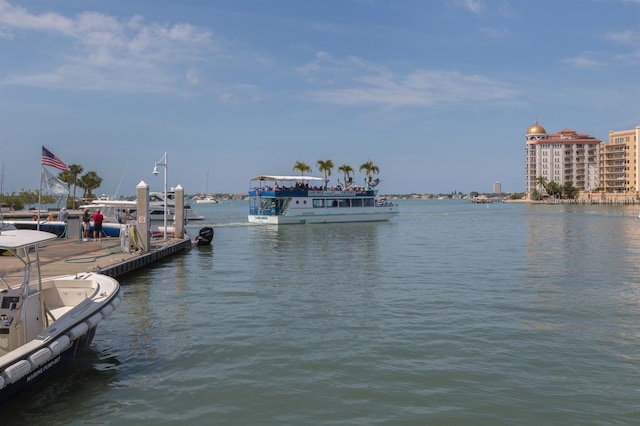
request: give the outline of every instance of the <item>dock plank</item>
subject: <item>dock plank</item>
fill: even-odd
[[[106,238],[99,242],[64,239],[58,239],[41,245],[39,255],[40,255],[41,273],[44,278],[53,276],[73,274],[87,272],[98,272],[115,277],[143,268],[167,257],[191,248],[191,241],[187,239],[152,240],[149,253],[142,253],[138,251],[127,253],[122,251],[119,238]],[[1,255],[0,260],[0,275],[6,279],[22,277],[23,265],[19,260],[9,255]]]

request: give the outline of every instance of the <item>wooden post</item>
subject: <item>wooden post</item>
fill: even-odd
[[[175,207],[174,230],[174,238],[179,239],[184,239],[184,222],[185,224],[184,215],[184,191],[181,185],[179,185],[174,189],[175,193]]]
[[[150,227],[149,204],[149,187],[143,180],[136,186],[137,206],[137,229],[140,240],[143,246],[142,249],[143,252],[149,252],[150,246]]]

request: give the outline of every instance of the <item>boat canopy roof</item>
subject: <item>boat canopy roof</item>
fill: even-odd
[[[289,176],[267,175],[260,175],[251,179],[251,181],[257,180],[264,181],[264,180],[271,181],[298,181],[302,180],[313,181],[324,181],[324,179],[320,177],[306,176],[301,175],[295,176]]]
[[[91,208],[89,209],[95,208],[118,207],[137,207],[137,201],[119,200],[94,200],[91,204],[78,206],[80,209]]]
[[[20,230],[12,230],[2,231],[0,234],[0,248],[3,249],[13,250],[24,247],[30,247],[42,242],[54,240],[58,237],[56,235],[48,232],[33,230],[27,230],[24,229]]]

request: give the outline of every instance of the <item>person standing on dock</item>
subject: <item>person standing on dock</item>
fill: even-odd
[[[68,216],[69,214],[66,207],[62,207],[61,211],[60,211],[58,216],[58,220],[64,222],[65,224],[68,220]]]
[[[90,225],[91,216],[89,213],[89,209],[85,207],[82,217],[83,233],[83,237],[84,235],[83,241],[89,241]]]
[[[104,218],[102,214],[101,213],[100,209],[97,209],[93,216],[94,226],[94,232],[93,234],[94,238],[94,243],[96,240],[101,241],[102,233],[102,226]]]

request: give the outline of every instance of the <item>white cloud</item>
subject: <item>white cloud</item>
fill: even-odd
[[[472,12],[477,14],[481,12],[484,8],[484,2],[481,0],[454,0],[454,3],[460,7],[464,8]]]
[[[10,5],[6,0],[0,0],[0,36],[15,43],[27,43],[32,33],[44,33],[47,38],[56,39],[57,51],[38,58],[37,71],[19,70],[5,76],[2,80],[3,84],[72,89],[158,93],[178,93],[186,88],[195,86],[198,81],[194,67],[199,63],[211,60],[211,53],[223,54],[223,50],[210,31],[185,23],[170,25],[145,22],[139,15],[124,20],[96,12],[85,12],[71,18],[50,12],[38,15],[29,13],[25,8]],[[20,32],[21,37],[13,37]]]
[[[577,68],[594,68],[603,66],[603,64],[593,59],[588,58],[584,55],[580,55],[572,58],[568,58],[563,60],[562,62],[570,65]]]
[[[200,82],[199,75],[198,77],[198,72],[194,70],[189,70],[186,75],[186,81],[189,86],[197,86]]]
[[[491,38],[506,38],[511,36],[511,31],[506,28],[502,26],[500,27],[484,27],[480,28],[480,31],[484,34]]]
[[[386,108],[394,108],[416,106],[428,107],[435,106],[464,105],[471,103],[484,104],[518,102],[519,92],[505,83],[482,76],[465,74],[455,71],[444,71],[419,69],[402,76],[396,76],[391,72],[380,66],[366,62],[359,58],[352,56],[340,62],[322,51],[311,63],[299,68],[301,72],[317,81],[325,81],[330,88],[323,90],[313,90],[306,93],[306,97],[317,102],[345,105],[380,106]],[[343,88],[333,88],[341,84]]]
[[[606,38],[613,41],[621,43],[630,44],[636,44],[640,43],[640,32],[630,30],[626,30],[626,31],[610,33],[606,35]]]
[[[69,35],[72,31],[73,25],[71,20],[65,17],[52,13],[46,13],[37,16],[29,14],[24,8],[13,6],[4,0],[0,0],[0,23],[9,30],[12,28],[22,30],[27,30],[50,31]]]

